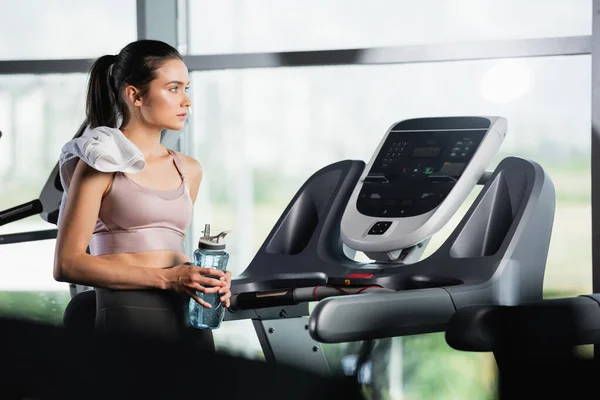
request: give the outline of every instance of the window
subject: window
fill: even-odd
[[[13,0],[0,0],[0,36],[0,60],[37,59],[95,58],[105,54],[115,54],[125,45],[137,38],[136,21],[136,0],[109,0],[101,2],[86,0],[60,0],[49,2],[38,0],[19,1],[17,5]]]
[[[5,209],[37,199],[58,158],[63,144],[73,137],[85,117],[84,112],[86,83],[84,74],[63,75],[22,75],[0,76],[0,129],[4,133],[0,142],[0,209]],[[67,284],[55,282],[52,275],[55,240],[38,241],[4,245],[0,245],[0,313],[60,323],[64,309],[70,298]],[[37,215],[0,227],[0,234],[52,229],[56,227],[44,221]]]
[[[309,176],[325,165],[344,159],[368,160],[388,127],[397,121],[415,117],[454,115],[501,115],[508,119],[508,133],[500,151],[490,165],[491,170],[506,156],[513,155],[532,159],[540,163],[554,181],[557,199],[556,216],[545,278],[545,296],[568,296],[591,292],[590,156],[591,68],[590,55],[518,59],[369,66],[351,66],[209,71],[192,73],[194,155],[203,165],[204,175],[193,222],[193,237],[199,237],[205,223],[211,223],[213,230],[233,229],[227,240],[230,253],[230,270],[237,275],[247,266],[292,197]],[[404,377],[402,387],[405,393],[422,393],[425,387],[436,388],[439,398],[448,397],[453,389],[463,394],[477,386],[482,398],[493,392],[495,360],[488,354],[454,352],[448,347],[442,333],[394,339],[401,342]],[[255,338],[251,328],[244,334],[240,328],[233,333],[226,324],[214,334],[218,344],[225,336],[237,335],[239,343]],[[457,218],[429,245],[432,252],[448,235]]]
[[[356,0],[311,0],[295,3],[280,1],[256,0],[249,2],[234,0],[215,1],[199,0],[189,0],[189,54],[235,53],[334,49],[410,45],[481,40],[536,38],[587,35],[591,35],[592,0],[524,0],[461,0],[447,1],[441,0],[409,1],[374,0],[367,2]]]
[[[63,313],[70,299],[69,284],[54,281],[52,274],[55,240],[43,240],[41,241],[19,243],[0,246],[0,306],[0,315],[31,319],[56,324],[62,323]],[[18,224],[22,231],[53,229],[52,225],[38,218],[39,221],[34,220]]]
[[[86,78],[85,74],[57,75],[20,75],[0,76],[0,130],[4,133],[0,142],[0,176],[2,183],[0,187],[0,209],[6,209],[36,199],[58,159],[62,145],[74,136],[85,117],[85,104]]]

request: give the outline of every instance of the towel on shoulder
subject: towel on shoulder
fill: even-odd
[[[87,128],[82,135],[67,142],[62,148],[59,159],[59,173],[62,186],[64,190],[62,195],[57,224],[59,226],[67,199],[68,191],[78,159],[82,160],[95,169],[102,172],[115,172],[136,173],[141,171],[145,168],[146,162],[142,153],[130,140],[126,138],[120,129],[103,126],[92,129]]]

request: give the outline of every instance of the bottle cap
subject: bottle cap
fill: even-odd
[[[205,224],[205,229],[202,231],[204,235],[199,239],[198,248],[204,249],[215,250],[224,250],[227,245],[223,242],[219,242],[221,238],[223,238],[232,231],[228,230],[224,231],[214,236],[210,236],[210,224]]]

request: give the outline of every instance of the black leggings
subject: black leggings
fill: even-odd
[[[151,289],[129,290],[118,290],[102,288],[96,288],[96,307],[95,334],[103,336],[125,335],[130,336],[141,336],[146,338],[177,342],[188,340],[197,348],[203,350],[214,351],[214,343],[212,331],[196,329],[190,326],[188,312],[189,295],[163,290]]]

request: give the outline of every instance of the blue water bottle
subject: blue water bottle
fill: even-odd
[[[231,231],[224,231],[215,236],[210,236],[210,224],[205,224],[204,234],[199,241],[198,248],[193,252],[194,265],[206,268],[214,268],[225,272],[228,263],[229,255],[225,250],[226,245],[219,240],[223,238]],[[205,294],[201,292],[195,292],[199,297],[208,303],[211,304],[212,308],[206,308],[199,304],[192,298],[190,298],[189,305],[189,314],[191,326],[200,329],[215,329],[219,328],[224,316],[225,310],[225,304],[220,301],[222,294],[216,293]]]

